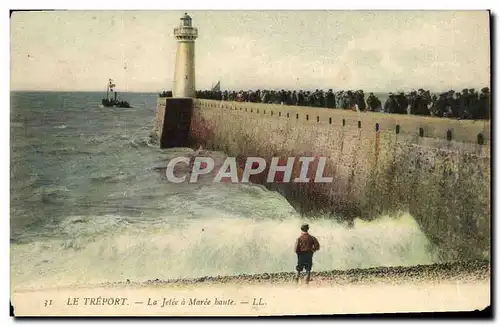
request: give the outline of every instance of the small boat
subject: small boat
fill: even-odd
[[[131,108],[132,106],[126,101],[122,101],[117,99],[118,93],[113,89],[117,86],[114,84],[112,79],[109,79],[107,87],[106,98],[102,99],[101,103],[103,107],[110,107],[127,108]],[[112,95],[110,99],[110,93],[113,94],[114,92],[114,98]]]

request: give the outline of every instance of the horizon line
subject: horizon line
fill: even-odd
[[[363,92],[384,93],[410,92],[411,91],[421,89],[432,92],[446,92],[452,90],[456,92],[465,89],[473,89],[479,91],[486,87],[491,90],[491,85],[486,86],[466,87],[461,86],[453,88],[439,89],[441,90],[422,87],[406,88],[402,89],[380,90],[357,88],[320,88],[315,87],[307,88],[245,88],[223,89],[219,90],[222,92],[227,91],[233,91],[237,92],[241,91],[245,92],[249,91],[264,90],[278,91],[282,90],[289,91],[301,90],[305,91],[312,90],[320,90],[327,91],[331,89],[335,92],[338,91],[355,91],[362,90]],[[102,90],[64,90],[42,89],[10,89],[9,92],[70,92],[93,93],[106,93]],[[168,90],[163,89],[159,91],[134,90],[120,91],[116,93],[153,93],[160,94],[169,91],[173,91],[172,89]],[[198,89],[195,91],[211,91],[211,88],[205,88],[203,89]]]
[[[85,93],[83,92],[90,93],[106,93],[106,91],[98,90],[56,90],[26,89],[10,89],[10,92],[74,92],[80,92]],[[118,93],[160,93],[162,92],[146,91],[123,91],[119,92],[115,92]]]

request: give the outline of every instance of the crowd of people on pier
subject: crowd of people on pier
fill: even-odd
[[[403,92],[390,93],[383,104],[375,93],[370,93],[366,96],[363,90],[350,90],[344,91],[340,90],[335,92],[331,89],[325,91],[317,89],[313,91],[295,90],[273,90],[239,91],[201,90],[196,92],[196,98],[226,101],[248,102],[317,107],[323,107],[329,109],[346,109],[360,111],[367,111],[442,117],[465,119],[490,119],[490,91],[488,87],[484,87],[479,92],[472,88],[464,89],[460,93],[453,90],[437,94],[421,88],[407,93]],[[172,97],[172,91],[160,93],[160,97]]]

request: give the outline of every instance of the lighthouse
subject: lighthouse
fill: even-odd
[[[177,45],[175,69],[173,93],[173,98],[195,98],[195,41],[198,35],[198,30],[192,26],[192,19],[186,12],[181,19],[180,25],[174,29],[174,35],[177,41]]]

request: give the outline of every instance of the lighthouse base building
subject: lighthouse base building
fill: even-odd
[[[198,30],[192,26],[192,19],[186,12],[181,19],[180,25],[174,29],[174,35],[177,41],[177,47],[173,88],[172,97],[168,98],[164,97],[159,97],[157,107],[157,117],[154,128],[153,137],[158,139],[160,144],[160,148],[185,147],[189,146],[189,134],[191,121],[193,113],[193,99],[196,95],[195,72],[195,41],[198,35]]]

